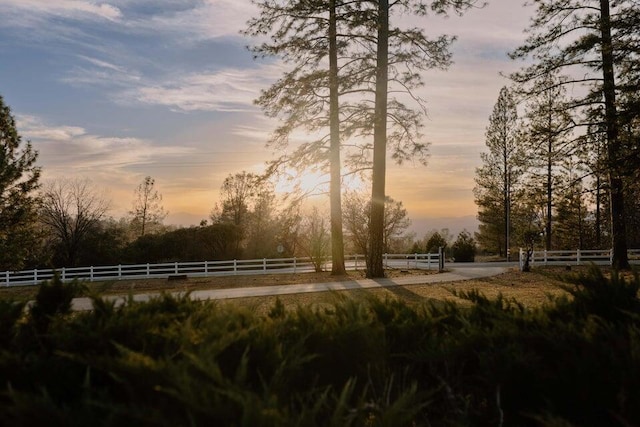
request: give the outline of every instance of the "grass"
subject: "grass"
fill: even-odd
[[[556,296],[566,294],[560,287],[563,283],[560,276],[564,273],[562,268],[537,268],[529,273],[521,273],[516,268],[496,277],[439,284],[410,285],[385,288],[300,294],[265,297],[241,298],[227,301],[227,303],[248,306],[261,313],[267,311],[278,299],[287,307],[311,305],[317,306],[332,305],[338,299],[346,297],[359,299],[371,296],[383,298],[390,297],[411,304],[418,304],[428,301],[446,301],[465,302],[453,294],[477,289],[490,298],[496,297],[500,294],[509,299],[514,299],[526,306],[537,307],[549,301],[549,296]],[[328,272],[314,273],[211,277],[172,281],[164,279],[130,280],[86,283],[85,295],[121,295],[147,293],[178,292],[211,289],[223,289],[341,281],[364,278],[364,271],[352,271],[343,276],[333,276]],[[37,285],[22,287],[0,288],[0,299],[29,300],[34,298],[38,289]],[[396,277],[412,275],[438,274],[434,271],[414,270],[388,270],[388,277]],[[573,272],[587,269],[582,267]]]

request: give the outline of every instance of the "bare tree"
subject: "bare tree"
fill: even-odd
[[[162,205],[162,196],[155,188],[155,180],[150,176],[146,176],[141,184],[135,189],[135,198],[133,208],[129,213],[132,217],[132,225],[139,230],[139,236],[144,236],[151,226],[161,224],[168,214],[164,209]]]
[[[46,183],[43,187],[41,196],[42,200],[41,217],[44,224],[49,228],[50,232],[62,249],[64,265],[75,266],[81,246],[92,230],[106,214],[110,207],[110,203],[94,188],[88,179],[62,179]]]
[[[361,254],[368,255],[369,251],[369,215],[371,208],[371,202],[367,195],[361,192],[348,192],[345,196],[344,210],[345,214],[344,219],[345,227],[354,249]],[[411,224],[408,214],[401,201],[396,201],[387,195],[385,202],[383,233],[383,251],[389,253],[393,240],[401,236]]]
[[[326,219],[327,215],[323,215],[317,207],[314,207],[309,215],[303,217],[300,232],[298,236],[298,246],[311,260],[316,272],[323,272],[323,266],[329,254],[330,242],[330,235]]]

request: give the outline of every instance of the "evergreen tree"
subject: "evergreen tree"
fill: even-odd
[[[338,206],[339,157],[336,147],[344,149],[347,138],[352,149],[345,159],[350,174],[372,169],[371,157],[373,153],[373,194],[372,215],[377,226],[371,228],[375,251],[368,261],[368,276],[382,277],[382,254],[384,243],[384,173],[388,146],[395,161],[417,159],[426,161],[426,145],[420,141],[424,103],[412,94],[409,98],[418,101],[418,110],[411,109],[396,96],[389,96],[389,89],[408,92],[423,84],[420,71],[432,68],[445,68],[450,62],[449,45],[454,38],[445,36],[431,40],[421,28],[401,28],[390,25],[388,19],[391,11],[425,16],[428,10],[443,14],[450,9],[460,13],[472,5],[473,1],[454,0],[438,1],[406,0],[391,3],[366,0],[350,2],[328,0],[285,2],[266,0],[258,2],[262,16],[250,22],[250,35],[271,34],[271,42],[264,43],[255,50],[260,54],[277,55],[294,65],[293,70],[262,95],[258,102],[268,114],[284,116],[284,123],[274,133],[274,140],[287,146],[292,129],[302,127],[321,136],[276,160],[274,168],[284,164],[319,168],[330,159],[332,206]],[[321,131],[326,127],[330,128],[329,137]],[[332,221],[338,210],[332,207]],[[338,121],[341,134],[336,135]],[[372,135],[374,140],[373,145],[368,141]]]
[[[328,161],[330,177],[330,188],[332,252],[332,275],[345,274],[343,233],[342,227],[341,176],[341,155],[339,107],[338,53],[344,49],[338,45],[337,27],[338,23],[337,0],[319,1],[281,1],[265,0],[256,3],[260,10],[260,16],[249,21],[249,29],[245,32],[250,35],[271,34],[271,40],[253,48],[254,53],[264,56],[279,56],[287,63],[294,63],[294,69],[284,74],[286,76],[261,95],[257,102],[269,116],[284,116],[284,124],[276,130],[272,143],[283,149],[288,148],[288,136],[296,128],[303,127],[312,132],[329,126],[329,137],[316,140],[309,144],[304,144],[292,153],[288,152],[271,164],[269,174],[275,173],[284,166],[294,166],[299,172],[311,168],[323,171]],[[323,61],[328,58],[328,69]]]
[[[564,164],[564,175],[561,184],[562,191],[559,195],[557,214],[557,235],[555,240],[557,249],[577,250],[575,249],[586,249],[589,241],[589,235],[587,223],[588,210],[584,199],[582,183],[578,176],[583,174],[574,164],[572,159],[568,159]]]
[[[5,270],[11,269],[16,270],[22,268],[36,245],[37,238],[34,226],[37,215],[37,198],[35,192],[39,186],[40,168],[36,166],[37,153],[32,147],[31,142],[24,144],[17,130],[14,118],[9,107],[4,103],[4,99],[0,95],[0,269]]]
[[[391,19],[393,14],[410,14],[424,18],[429,12],[444,15],[450,12],[461,14],[475,4],[475,0],[401,0],[390,2],[386,0],[377,1],[363,1],[372,8],[367,20],[371,32],[376,31],[375,46],[375,91],[373,124],[373,163],[371,193],[371,208],[369,232],[369,252],[367,260],[367,276],[374,278],[384,276],[383,262],[384,240],[386,169],[387,146],[389,142],[387,131],[388,111],[388,100],[390,83],[397,82],[398,76],[410,77],[408,81],[411,86],[423,84],[418,71],[433,68],[445,68],[451,63],[451,54],[448,49],[454,37],[442,36],[435,40],[430,40],[422,28],[402,29],[393,25]],[[405,72],[399,71],[404,67]]]
[[[529,87],[525,90],[532,95],[540,90],[531,84],[540,76],[560,72],[572,77],[565,80],[562,85],[571,87],[575,95],[565,107],[575,112],[576,127],[587,127],[593,117],[589,112],[600,108],[606,144],[606,166],[608,177],[611,218],[613,262],[617,268],[629,268],[625,224],[624,176],[628,157],[621,136],[621,120],[625,109],[620,107],[619,97],[631,92],[638,81],[630,71],[637,68],[637,56],[638,52],[637,27],[640,6],[636,0],[535,0],[536,14],[532,21],[528,38],[525,43],[512,54],[512,58],[533,58],[532,63],[511,76],[515,81]]]
[[[540,92],[528,102],[526,113],[527,124],[526,149],[531,162],[530,177],[531,185],[544,193],[544,221],[545,249],[552,250],[553,229],[552,225],[554,208],[553,201],[557,191],[559,164],[568,156],[572,156],[575,150],[575,141],[568,137],[569,131],[572,127],[571,117],[564,107],[566,102],[566,89],[560,84],[562,80],[551,74],[543,76],[538,84]]]
[[[474,189],[475,199],[479,211],[478,218],[480,222],[478,237],[480,244],[487,249],[497,249],[500,255],[510,257],[511,234],[513,230],[512,217],[512,210],[520,182],[525,170],[525,152],[523,147],[522,138],[518,130],[518,121],[516,105],[511,93],[507,88],[503,87],[489,119],[485,143],[489,151],[481,154],[483,165],[476,169],[476,185]]]

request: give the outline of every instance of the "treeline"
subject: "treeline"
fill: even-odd
[[[640,246],[640,97],[640,52],[636,30],[640,25],[640,8],[635,1],[558,1],[544,0],[535,2],[533,17],[527,40],[511,54],[513,60],[527,60],[525,66],[511,75],[513,87],[501,89],[486,131],[487,152],[482,155],[482,165],[476,172],[475,198],[479,209],[480,229],[476,239],[483,248],[504,256],[511,247],[537,247],[549,249],[570,249],[613,248],[614,265],[628,268],[627,248]]]
[[[341,300],[333,305],[288,307],[277,301],[267,313],[257,313],[253,308],[190,300],[188,296],[158,296],[146,304],[130,300],[119,308],[112,302],[95,297],[92,311],[70,314],[69,307],[78,285],[64,285],[57,281],[42,285],[33,305],[26,310],[24,304],[0,300],[0,419],[1,425],[120,426],[226,425],[231,426],[444,426],[483,425],[628,426],[640,424],[640,373],[639,367],[640,284],[615,277],[610,281],[596,271],[566,286],[571,296],[559,297],[542,308],[530,309],[504,299],[489,300],[477,292],[461,293],[464,303],[430,301],[416,307],[393,299]]]

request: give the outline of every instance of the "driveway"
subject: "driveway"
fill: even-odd
[[[449,271],[437,274],[399,277],[391,279],[367,279],[307,284],[293,284],[277,286],[255,287],[192,291],[190,297],[195,300],[217,300],[248,297],[285,295],[290,294],[377,288],[423,284],[437,284],[475,279],[494,276],[501,274],[508,270],[512,265],[478,264],[448,264]],[[92,310],[92,303],[90,298],[74,298],[71,309],[78,311]],[[160,293],[151,293],[149,294],[137,294],[132,297],[136,301],[147,301]],[[128,296],[109,296],[105,299],[117,300],[120,305],[127,300]]]

